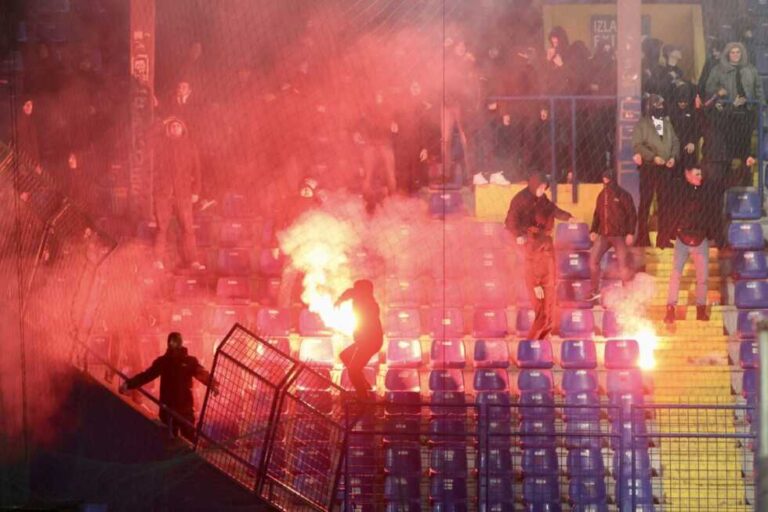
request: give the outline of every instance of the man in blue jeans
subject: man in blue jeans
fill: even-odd
[[[675,231],[676,235],[672,271],[669,285],[665,323],[672,324],[675,320],[675,308],[678,298],[681,275],[689,256],[693,259],[696,277],[696,298],[697,320],[708,321],[709,317],[706,310],[709,250],[709,240],[713,239],[713,215],[719,215],[720,211],[713,211],[711,207],[714,198],[710,187],[703,183],[701,168],[697,166],[685,170],[685,181],[677,195],[679,203],[679,214],[675,221]]]

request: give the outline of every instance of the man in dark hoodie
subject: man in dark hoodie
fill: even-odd
[[[570,64],[569,60],[570,44],[567,34],[564,28],[560,26],[556,26],[550,31],[549,38],[550,46],[546,52],[547,86],[547,92],[553,94],[560,93],[565,94],[569,92]]]
[[[706,84],[712,69],[720,63],[722,53],[724,46],[724,42],[718,38],[711,38],[709,42],[709,53],[697,82],[699,96],[702,98],[706,98]]]
[[[166,353],[155,359],[148,369],[125,381],[119,388],[120,393],[125,394],[129,390],[136,389],[153,380],[160,377],[160,402],[167,408],[161,408],[159,416],[161,421],[168,426],[170,432],[174,437],[180,434],[194,443],[195,437],[195,430],[194,403],[192,391],[192,380],[195,379],[210,387],[213,393],[217,393],[216,385],[208,371],[203,368],[195,357],[189,355],[180,333],[172,332],[168,335]],[[180,421],[176,416],[180,417],[185,421]]]
[[[535,310],[534,322],[528,334],[528,339],[543,339],[549,335],[553,328],[554,286],[555,273],[554,268],[554,252],[552,234],[555,219],[573,221],[572,215],[553,204],[545,194],[550,185],[548,179],[540,174],[535,173],[529,177],[527,187],[515,195],[510,203],[504,225],[516,238],[516,243],[524,247],[526,263],[526,284],[531,302]]]
[[[597,197],[590,234],[593,245],[590,255],[590,268],[592,284],[593,300],[600,296],[600,261],[610,247],[614,248],[619,263],[622,281],[625,283],[629,281],[631,273],[628,258],[628,247],[634,243],[634,235],[637,222],[637,215],[632,196],[625,190],[619,186],[612,169],[607,169],[603,174],[604,187]]]
[[[701,128],[697,111],[694,107],[696,88],[688,82],[680,81],[674,88],[671,96],[672,100],[669,117],[681,145],[680,157],[678,161],[678,168],[682,170],[695,166],[697,161],[697,150],[701,136]],[[676,178],[682,178],[682,172],[678,172]]]

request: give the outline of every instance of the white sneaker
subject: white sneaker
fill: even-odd
[[[510,185],[511,183],[505,177],[502,172],[498,172],[493,174],[490,176],[490,183],[492,184],[503,185]]]
[[[473,185],[485,185],[489,183],[485,176],[484,177],[483,173],[479,172],[473,176]]]

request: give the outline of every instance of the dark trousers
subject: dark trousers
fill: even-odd
[[[359,398],[366,399],[370,397],[371,384],[367,382],[364,373],[364,369],[372,357],[379,352],[382,345],[382,341],[380,337],[378,341],[366,342],[356,341],[340,353],[340,359],[347,368],[349,378]]]
[[[530,301],[534,308],[535,316],[534,321],[528,334],[528,339],[545,339],[553,329],[554,305],[554,273],[554,254],[549,251],[531,251],[526,254],[526,284],[529,295]],[[543,299],[537,298],[534,291],[536,287],[541,287],[543,291]]]
[[[614,247],[619,264],[620,270],[621,278],[624,283],[628,282],[631,278],[631,272],[629,266],[629,254],[624,236],[604,236],[600,235],[594,243],[590,252],[589,264],[590,268],[592,290],[598,293],[600,282],[600,264],[603,257],[610,247]]]
[[[640,198],[638,210],[638,222],[637,245],[643,247],[650,246],[649,230],[648,225],[651,205],[655,194],[658,204],[658,224],[657,247],[671,247],[673,220],[670,215],[671,198],[670,194],[674,180],[672,170],[663,165],[659,166],[652,163],[643,163],[640,167]]]
[[[171,408],[175,414],[179,415],[186,421],[182,421],[164,409],[160,409],[159,418],[168,428],[170,434],[175,437],[182,436],[194,444],[196,438],[195,419],[193,409],[179,409]]]
[[[159,261],[164,259],[167,241],[167,235],[171,219],[175,210],[181,232],[182,250],[182,258],[187,265],[197,260],[195,238],[193,228],[193,218],[191,196],[181,198],[173,197],[155,200],[155,213],[157,225],[157,232],[155,242],[155,256]]]

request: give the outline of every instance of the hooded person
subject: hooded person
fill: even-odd
[[[549,178],[535,172],[528,179],[527,187],[516,194],[510,202],[504,226],[515,236],[516,244],[523,247],[526,262],[525,279],[531,304],[535,307],[535,318],[527,339],[545,339],[553,329],[554,292],[554,249],[552,235],[555,219],[573,221],[572,215],[553,204],[545,194],[549,187]]]
[[[724,47],[724,42],[718,38],[711,38],[709,42],[709,51],[697,83],[698,93],[701,98],[706,98],[706,85],[710,74],[713,68],[719,64],[721,59],[721,55]]]
[[[634,155],[633,160],[639,168],[640,180],[640,203],[638,209],[637,245],[641,247],[650,247],[649,224],[650,208],[655,194],[658,204],[658,232],[656,244],[659,248],[671,247],[672,232],[671,203],[674,199],[671,195],[673,184],[674,170],[680,150],[680,144],[672,124],[666,113],[664,98],[652,93],[646,101],[646,112],[638,121],[634,128],[632,142]]]
[[[688,82],[681,81],[674,88],[671,95],[671,103],[669,107],[669,117],[676,134],[680,142],[681,150],[677,169],[687,169],[697,164],[697,151],[702,134],[701,125],[698,112],[694,107],[696,92],[696,87]],[[676,178],[682,178],[682,173],[678,172]]]
[[[354,342],[340,353],[340,359],[348,370],[349,379],[355,389],[358,398],[365,400],[370,398],[371,384],[367,382],[364,373],[364,369],[371,359],[380,351],[383,344],[383,330],[380,318],[380,309],[374,295],[373,283],[365,278],[354,282],[353,287],[346,290],[341,294],[335,303],[336,307],[346,301],[351,300],[353,312],[356,320],[353,335]]]
[[[550,45],[546,52],[547,86],[546,88],[549,93],[569,93],[570,65],[570,53],[571,47],[567,33],[562,26],[554,26],[550,32],[548,38]]]
[[[660,62],[663,46],[663,42],[656,38],[645,38],[642,43],[642,48],[643,58],[641,66],[642,74],[642,92],[646,94],[658,94],[662,95],[665,93],[664,89],[665,81],[663,75],[663,69]]]
[[[201,177],[201,167],[199,154],[195,146],[190,140],[186,125],[181,119],[172,116],[163,120],[163,134],[159,136],[157,142],[153,192],[157,231],[155,242],[155,265],[159,268],[164,268],[163,261],[165,254],[168,230],[172,214],[176,213],[181,230],[182,248],[182,261],[194,270],[205,268],[197,261],[193,222],[192,205],[199,200]]]
[[[183,338],[179,332],[170,332],[167,339],[167,349],[165,353],[153,361],[149,368],[127,380],[120,386],[119,391],[124,394],[129,390],[138,388],[160,377],[160,401],[165,407],[161,408],[159,415],[161,421],[168,426],[170,434],[177,437],[179,433],[187,439],[194,442],[195,438],[195,430],[194,403],[192,391],[193,378],[210,387],[213,393],[217,393],[217,387],[209,372],[203,367],[195,357],[188,354],[188,350],[183,344]]]

